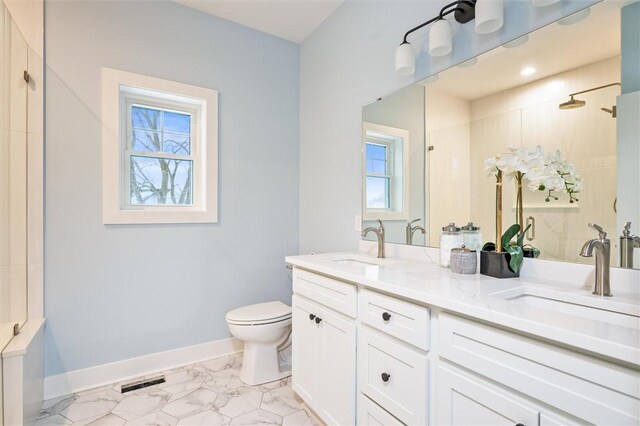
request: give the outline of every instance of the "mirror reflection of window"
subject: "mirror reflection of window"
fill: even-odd
[[[390,209],[390,184],[392,173],[392,164],[389,160],[392,154],[391,148],[389,144],[375,142],[375,140],[367,138],[366,147],[366,207],[377,209]]]
[[[364,123],[363,127],[365,159],[364,199],[365,217],[370,219],[377,218],[392,220],[405,220],[407,215],[408,183],[408,154],[409,134],[407,130],[370,123]]]

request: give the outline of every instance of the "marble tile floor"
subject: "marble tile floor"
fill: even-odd
[[[293,393],[289,378],[258,386],[245,385],[238,377],[242,359],[241,355],[229,355],[164,372],[166,383],[121,394],[119,383],[77,393],[72,395],[45,401],[35,425],[168,425],[281,425],[286,426],[317,425],[316,419],[308,416],[300,401]]]

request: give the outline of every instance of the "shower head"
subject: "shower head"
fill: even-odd
[[[584,106],[586,103],[586,101],[578,100],[574,99],[574,95],[571,95],[569,101],[559,104],[559,108],[563,110],[572,109],[578,108]]]
[[[577,95],[594,91],[613,86],[621,86],[621,83],[617,82],[613,83],[577,92],[569,94],[570,100],[566,102],[559,104],[559,108],[563,110],[573,109],[581,107],[586,105],[586,101],[578,100],[574,99],[574,96]]]

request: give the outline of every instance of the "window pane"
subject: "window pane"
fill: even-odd
[[[387,147],[383,145],[367,143],[366,146],[366,168],[367,173],[374,173],[387,174]]]
[[[163,133],[163,151],[166,153],[173,154],[190,155],[190,137],[186,135],[169,133]]]
[[[131,141],[132,150],[136,151],[140,151],[157,152],[161,151],[161,137],[159,132],[152,131],[148,130],[133,130],[132,133],[132,143]]]
[[[186,160],[176,160],[131,156],[130,165],[130,199],[131,205],[192,205],[192,161]]]
[[[190,122],[191,118],[190,115],[180,113],[164,111],[164,131],[186,133],[190,133]]]
[[[383,177],[371,177],[369,175],[366,179],[366,208],[389,208],[389,178]]]
[[[131,110],[132,118],[132,126],[135,128],[147,129],[156,130],[160,130],[161,125],[160,120],[161,111],[154,109],[147,108],[135,106],[132,106]]]

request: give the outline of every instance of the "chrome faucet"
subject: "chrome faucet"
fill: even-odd
[[[365,237],[369,232],[373,232],[377,235],[378,251],[377,258],[385,258],[385,251],[384,247],[385,241],[385,230],[382,222],[379,218],[377,220],[379,224],[379,227],[369,227],[365,228],[362,232],[362,236]]]
[[[419,218],[412,221],[408,221],[406,227],[406,244],[408,245],[412,245],[413,238],[413,234],[417,231],[422,231],[420,232],[424,235],[426,232],[424,228],[420,226],[417,225],[412,227],[413,223],[417,222],[421,220],[420,218]]]
[[[620,238],[620,267],[625,268],[633,269],[633,256],[635,248],[640,248],[640,237],[630,235],[631,222],[626,222],[623,230],[623,234]]]
[[[588,226],[599,233],[599,237],[586,242],[582,248],[579,256],[588,257],[592,257],[595,249],[595,286],[593,294],[597,295],[612,296],[610,289],[610,240],[606,238],[607,234],[599,225],[589,223]]]

